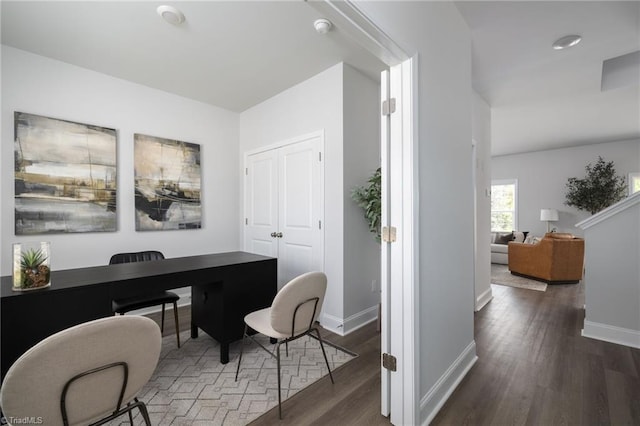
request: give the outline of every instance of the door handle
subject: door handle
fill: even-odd
[[[282,232],[278,232],[276,235],[277,238],[281,238],[283,237],[283,233]]]
[[[273,238],[276,238],[277,237],[277,233],[275,232],[273,232],[269,235]]]

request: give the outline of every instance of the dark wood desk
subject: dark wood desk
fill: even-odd
[[[88,321],[113,315],[111,308],[111,300],[143,294],[160,289],[170,289],[191,286],[192,303],[191,336],[196,339],[200,328],[219,342],[221,363],[228,363],[229,343],[242,338],[244,327],[243,316],[252,311],[270,306],[277,290],[277,259],[243,252],[231,252],[168,259],[156,261],[120,264],[56,271],[52,272],[50,288],[23,292],[12,292],[12,276],[2,276],[0,285],[1,307],[1,370],[2,378],[16,359],[39,341],[63,329]]]

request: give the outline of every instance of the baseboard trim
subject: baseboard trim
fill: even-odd
[[[490,286],[489,288],[479,295],[476,300],[475,311],[477,312],[479,311],[491,301],[493,297],[492,294],[492,290]]]
[[[363,327],[368,324],[377,320],[378,314],[378,306],[377,304],[373,306],[360,312],[345,319],[343,328],[345,335]]]
[[[640,331],[636,330],[618,327],[584,320],[584,326],[581,333],[583,337],[591,338],[640,349]]]
[[[344,336],[368,324],[377,320],[378,312],[378,305],[376,305],[359,312],[349,317],[344,319],[334,316],[326,314],[321,314],[320,319],[320,323],[324,329],[326,329],[338,335]]]
[[[343,322],[341,318],[332,315],[321,313],[319,320],[321,327],[325,329],[341,336],[345,335],[343,328]]]
[[[459,384],[476,362],[478,358],[476,354],[476,344],[473,340],[462,352],[446,371],[423,398],[420,403],[420,413],[421,425],[428,426],[453,392]]]

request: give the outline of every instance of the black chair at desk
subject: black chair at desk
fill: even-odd
[[[167,290],[156,293],[122,299],[112,300],[112,306],[113,312],[122,315],[130,311],[155,306],[162,305],[161,328],[161,332],[163,332],[165,311],[165,304],[169,303],[173,304],[177,341],[178,348],[180,346],[179,323],[178,317],[177,304],[179,297],[176,293]],[[123,253],[116,254],[111,257],[109,264],[114,264],[160,260],[164,259],[164,255],[158,251],[141,251],[143,252]]]

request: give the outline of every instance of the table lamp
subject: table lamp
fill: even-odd
[[[540,220],[542,221],[546,221],[547,223],[547,232],[549,232],[549,226],[550,228],[549,222],[554,221],[558,221],[559,219],[558,211],[555,209],[541,209],[540,216]]]

